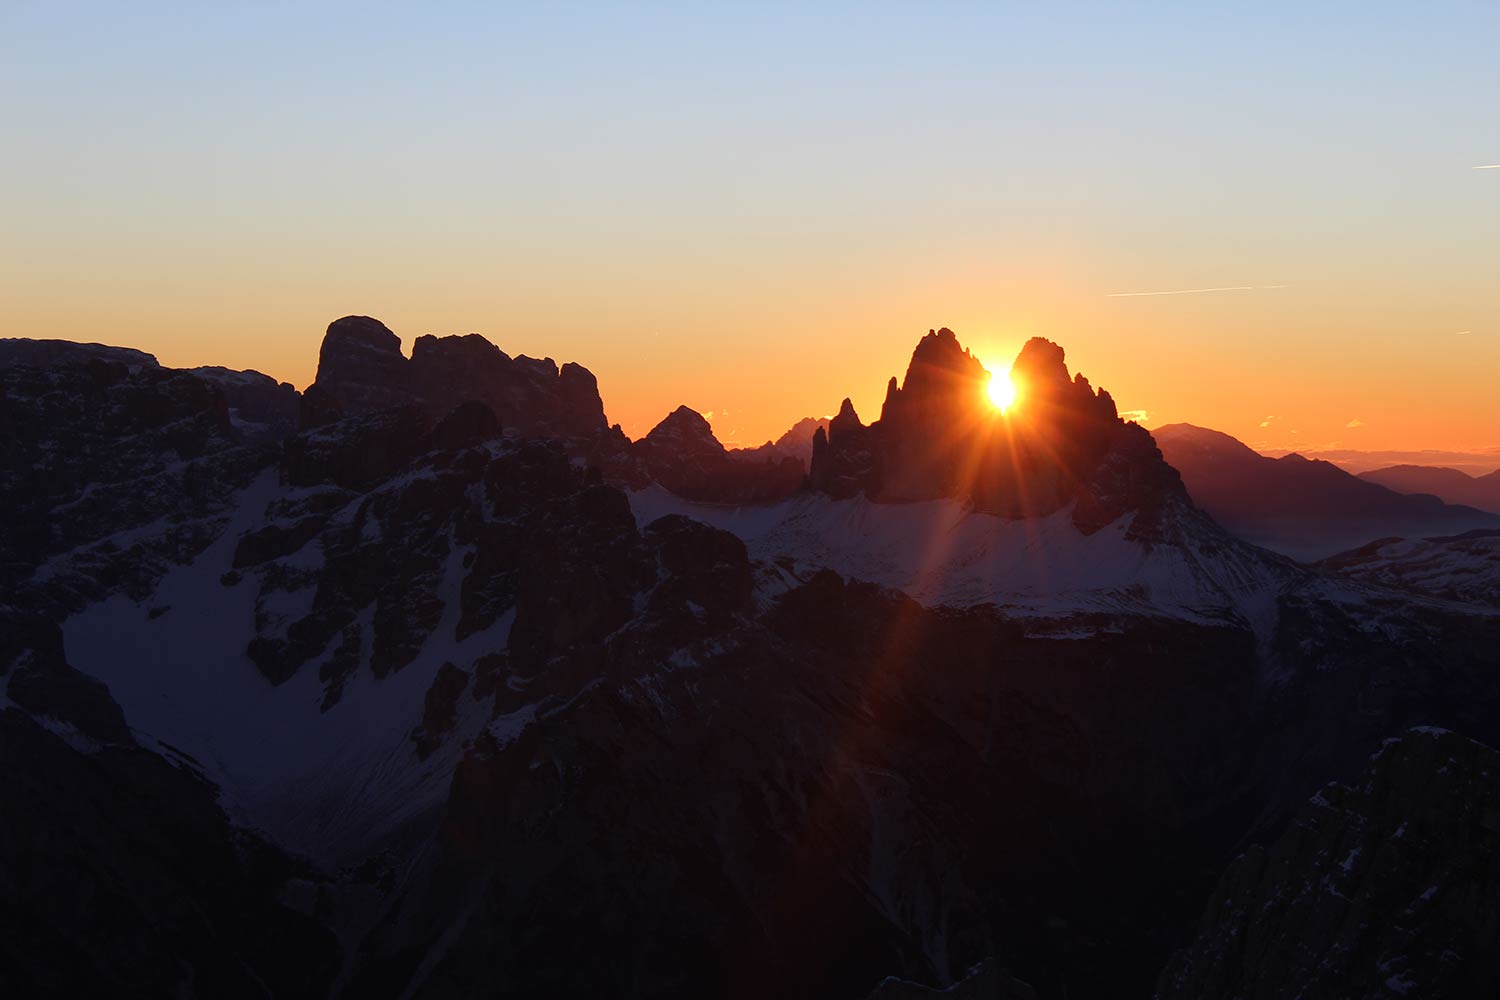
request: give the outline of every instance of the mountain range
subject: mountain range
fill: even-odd
[[[608,423],[594,376],[583,366],[509,355],[481,337],[418,337],[411,352],[378,320],[346,316],[327,329],[315,382],[303,392],[254,372],[172,369],[133,349],[42,341],[0,340],[0,746],[0,874],[13,932],[0,937],[0,975],[9,995],[885,997],[931,993],[1049,997],[1445,994],[1497,988],[1485,929],[1500,915],[1491,866],[1493,743],[1500,739],[1499,625],[1486,514],[1392,491],[1304,460],[1265,460],[1214,431],[1134,425],[1046,339],[1028,341],[1012,369],[1023,404],[1003,414],[984,399],[988,374],[949,329],[929,331],[869,424],[850,405],[759,449],[725,449],[702,416],[681,406],[638,441]]]
[[[1180,471],[1195,502],[1227,528],[1246,540],[1303,560],[1318,560],[1382,537],[1448,535],[1473,530],[1500,528],[1500,515],[1446,502],[1436,496],[1411,494],[1375,475],[1355,476],[1328,462],[1308,459],[1294,453],[1275,459],[1261,455],[1227,434],[1181,423],[1157,427],[1152,433],[1168,462]]]
[[[1460,470],[1441,467],[1399,465],[1361,473],[1360,478],[1376,483],[1401,493],[1434,495],[1448,503],[1465,505],[1494,513],[1500,513],[1500,470],[1479,476],[1472,476]]]

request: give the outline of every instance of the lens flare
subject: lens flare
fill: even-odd
[[[1008,372],[997,372],[992,375],[988,388],[988,395],[992,404],[1004,413],[1016,402],[1016,388]]]

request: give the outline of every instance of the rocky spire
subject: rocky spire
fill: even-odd
[[[867,428],[860,424],[848,399],[823,438],[815,439],[810,485],[835,497],[863,494],[886,503],[951,497],[971,502],[979,509],[1014,517],[1046,515],[1073,503],[1075,524],[1086,531],[1096,530],[1128,510],[1154,509],[1167,495],[1182,495],[1181,484],[1143,429],[1119,421],[1113,400],[1103,389],[1096,393],[1084,376],[1070,377],[1062,346],[1038,337],[1026,342],[1011,370],[1020,400],[1010,414],[1001,414],[988,400],[989,373],[949,329],[931,331],[916,345],[902,385],[891,378],[880,420]]]

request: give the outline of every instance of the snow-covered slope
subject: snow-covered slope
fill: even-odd
[[[220,582],[244,533],[263,524],[268,504],[289,498],[269,471],[242,494],[229,528],[190,564],[172,569],[147,599],[135,601],[120,593],[70,617],[63,628],[70,663],[105,683],[123,709],[137,739],[173,758],[184,758],[220,787],[222,804],[236,822],[260,830],[284,847],[331,864],[369,855],[390,833],[440,806],[464,743],[488,722],[488,706],[463,698],[454,736],[422,761],[410,736],[422,722],[424,697],[443,663],[469,664],[480,654],[504,648],[513,613],[458,642],[455,638],[463,560],[473,549],[454,547],[438,589],[444,616],[410,665],[377,679],[364,661],[349,679],[338,702],[324,712],[325,684],[318,669],[332,649],[279,685],[273,685],[245,653],[256,632],[256,581],[248,575],[227,586]],[[320,562],[315,543],[303,555],[303,561]],[[373,609],[366,609],[360,627],[368,630]]]
[[[1454,536],[1406,539],[1396,538],[1378,540],[1360,548],[1324,561],[1319,567],[1354,580],[1419,595],[1483,607],[1500,609],[1500,531],[1480,530]]]
[[[668,513],[684,514],[738,535],[757,559],[792,560],[794,566],[831,569],[845,576],[898,589],[924,604],[962,607],[993,603],[1014,614],[1054,617],[1083,611],[1163,615],[1197,621],[1235,620],[1257,626],[1273,613],[1278,594],[1309,582],[1310,576],[1285,560],[1232,539],[1187,507],[1175,512],[1170,540],[1152,543],[1129,537],[1131,514],[1090,535],[1079,531],[1068,507],[1046,517],[1009,519],[981,512],[955,499],[880,504],[861,497],[838,500],[819,494],[803,494],[772,505],[726,506],[690,503],[654,486],[631,494],[632,509],[642,525]]]

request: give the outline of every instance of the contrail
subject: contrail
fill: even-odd
[[[1495,164],[1477,165],[1472,167],[1471,169],[1478,170],[1500,169],[1500,163]]]
[[[1126,292],[1118,293],[1109,293],[1104,297],[1130,297],[1189,294],[1216,292],[1284,288],[1289,286],[1282,284],[1276,285],[1246,286],[1228,286],[1175,290]]]

